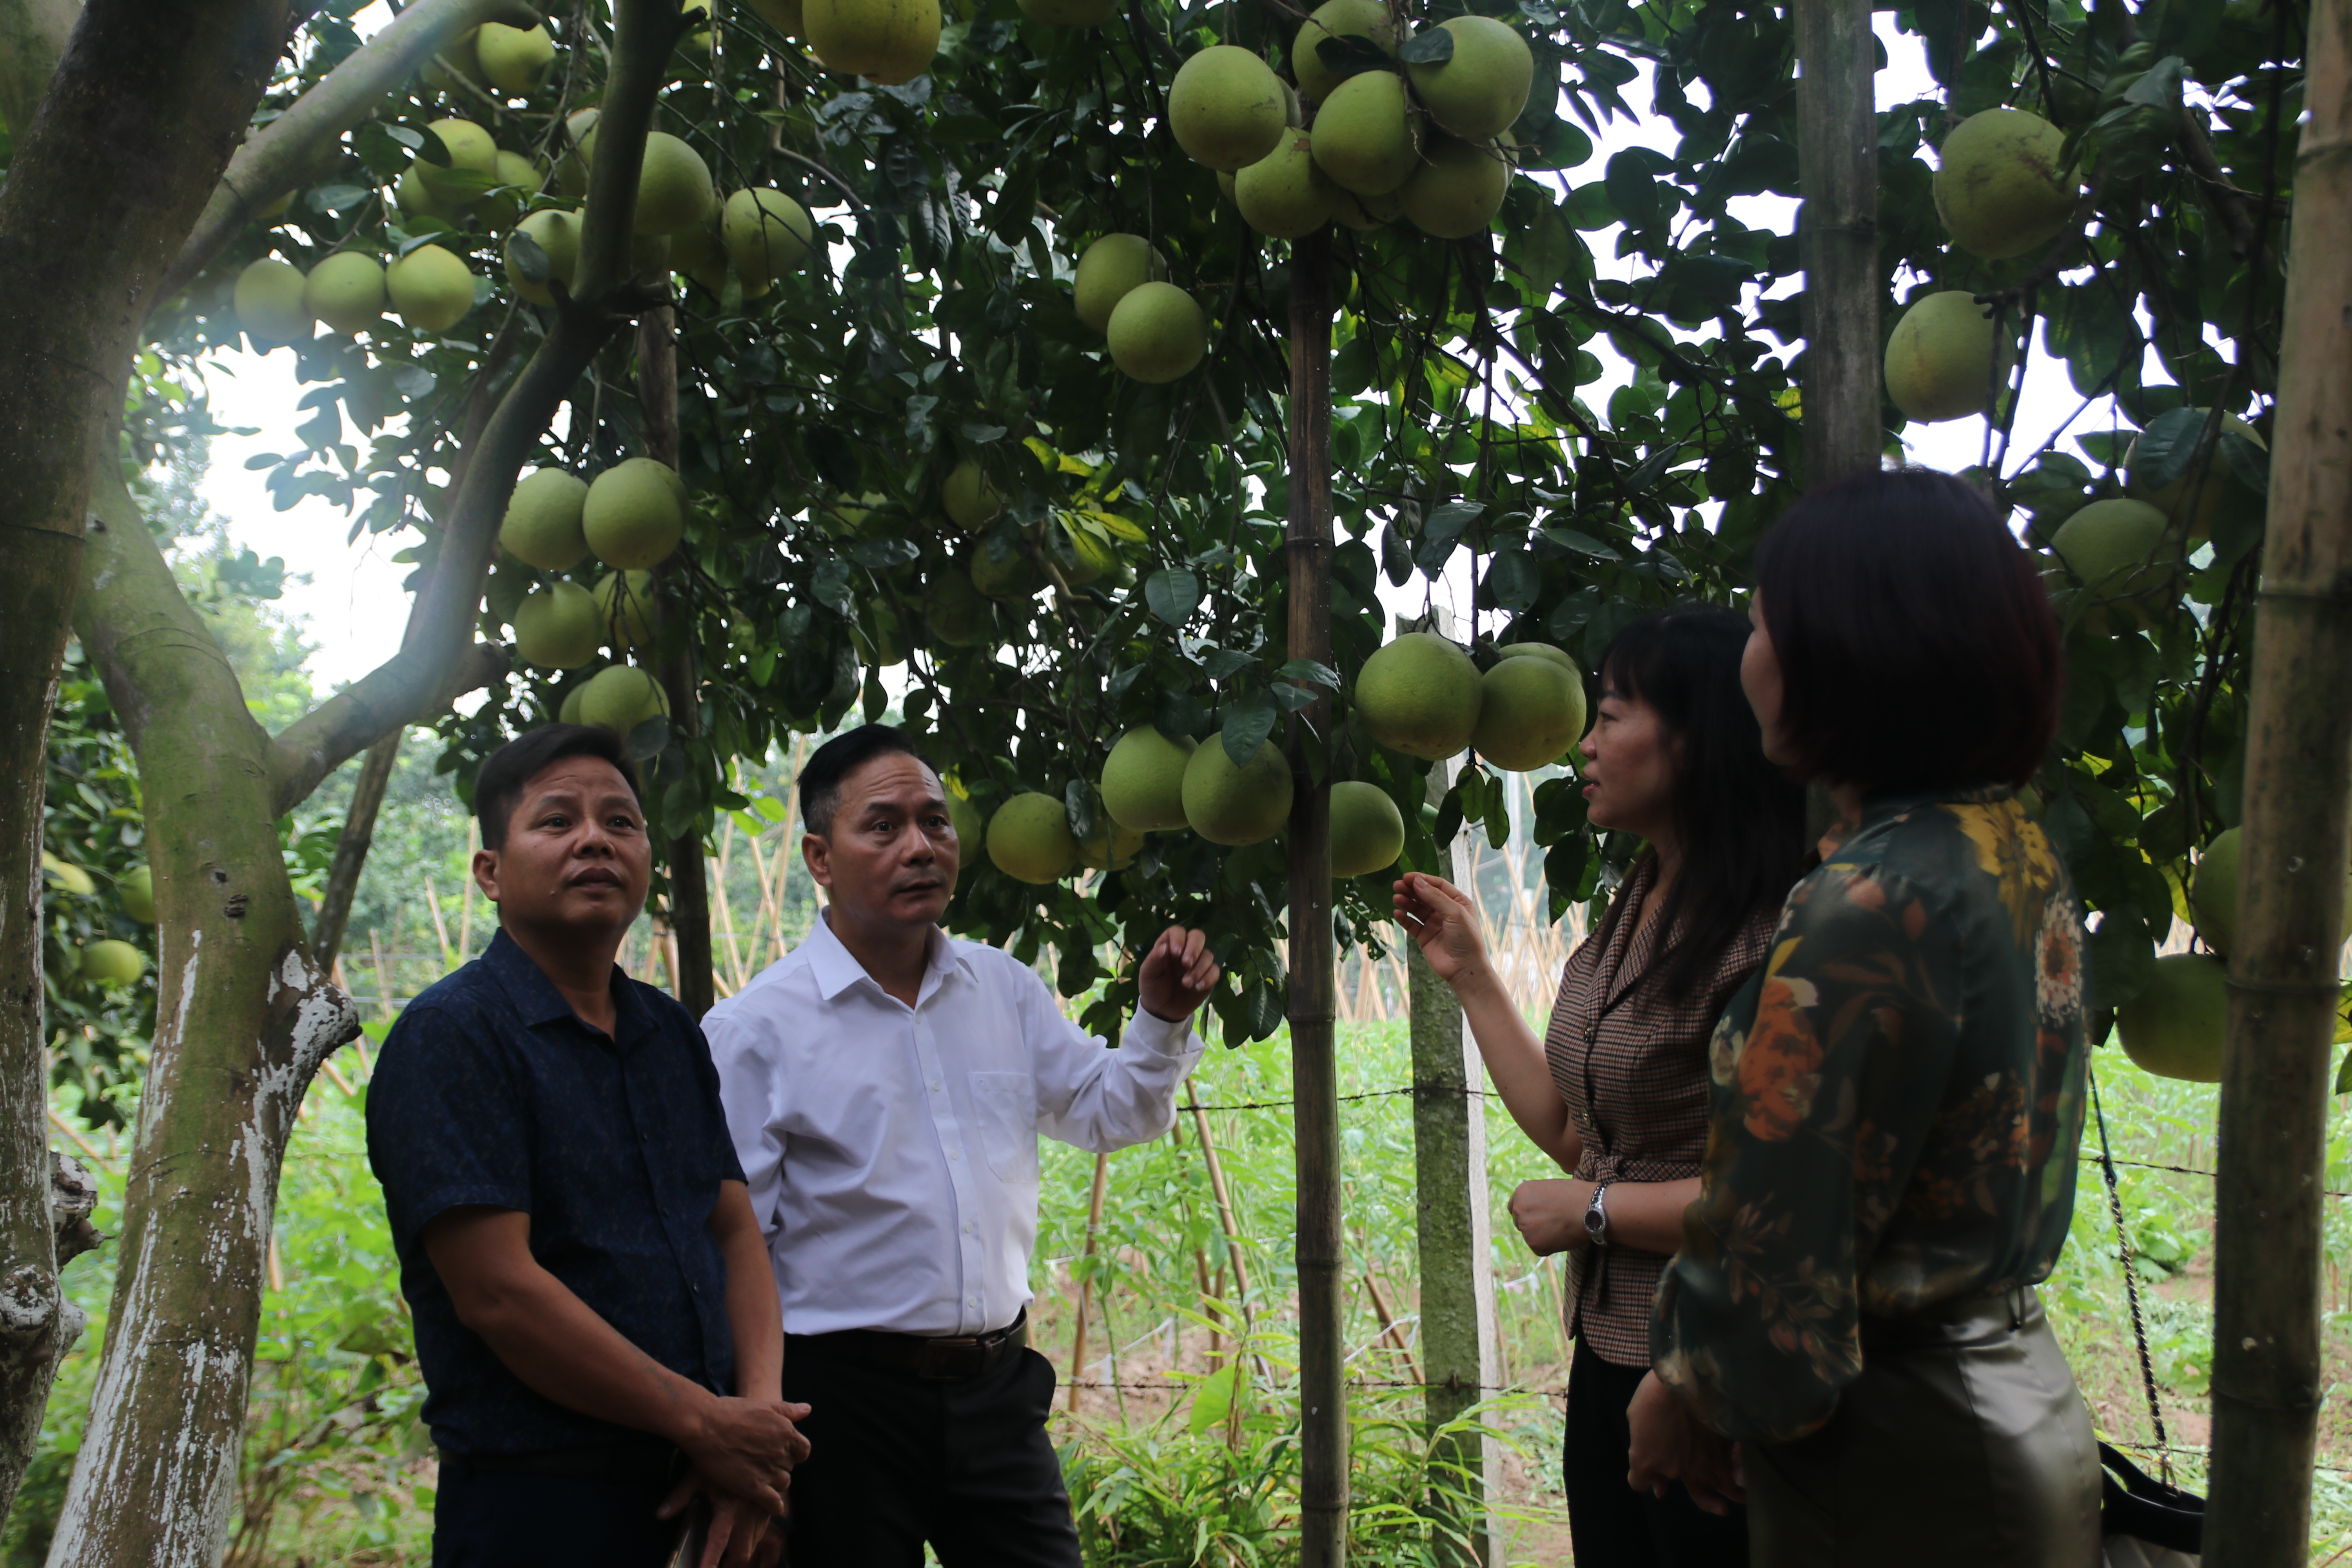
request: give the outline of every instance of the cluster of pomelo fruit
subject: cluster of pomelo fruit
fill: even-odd
[[[108,938],[92,941],[81,946],[76,959],[77,973],[84,979],[101,985],[121,986],[135,984],[145,974],[145,957],[138,947],[122,940]],[[79,899],[97,896],[98,883],[87,868],[45,850],[40,855],[44,887]],[[137,923],[153,925],[155,917],[151,871],[143,865],[126,871],[117,881],[117,898],[124,913]]]
[[[1467,651],[1433,631],[1401,634],[1366,660],[1356,679],[1353,705],[1361,727],[1380,744],[1423,760],[1441,761],[1473,748],[1486,764],[1504,771],[1532,772],[1562,760],[1584,732],[1587,706],[1581,673],[1568,654],[1552,645],[1525,641],[1498,647],[1492,665],[1483,672]]]

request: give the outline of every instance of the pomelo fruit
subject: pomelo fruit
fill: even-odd
[[[591,550],[605,565],[625,569],[649,568],[667,557],[676,548],[683,532],[684,509],[681,487],[673,470],[655,458],[634,457],[606,469],[591,482],[583,505],[582,530]]]
[[[413,164],[397,178],[392,195],[393,204],[402,216],[412,222],[429,218],[454,223],[456,216],[455,206],[435,196],[425,185],[418,165]]]
[[[506,554],[551,573],[568,570],[585,558],[590,552],[583,529],[583,510],[589,488],[585,481],[562,468],[540,468],[523,477],[512,490],[498,539]]]
[[[2179,576],[2179,542],[2168,538],[2169,524],[2165,513],[2146,502],[2123,498],[2092,502],[2069,516],[2052,535],[2052,547],[2093,601],[2109,605],[2155,606],[2168,599]]]
[[[262,351],[282,344],[307,342],[314,336],[313,318],[306,301],[306,278],[299,268],[277,258],[265,258],[250,263],[240,272],[233,291],[233,305],[239,323]]]
[[[126,915],[137,923],[154,924],[156,921],[152,869],[146,866],[136,866],[122,875],[117,885],[118,899]]]
[[[1023,14],[1033,21],[1047,26],[1076,28],[1097,26],[1118,15],[1118,0],[1018,0]]]
[[[1333,217],[1343,226],[1360,232],[1379,228],[1394,222],[1404,215],[1404,205],[1401,194],[1393,193],[1385,195],[1367,196],[1343,190],[1338,193],[1333,205]]]
[[[96,894],[96,884],[88,870],[81,867],[44,851],[41,856],[41,863],[46,879],[63,891],[78,897],[90,897]]]
[[[1495,144],[1432,137],[1425,149],[1423,162],[1397,193],[1404,216],[1425,233],[1439,238],[1462,238],[1486,229],[1498,213],[1515,171]]]
[[[581,722],[580,707],[586,682],[574,686],[562,700],[557,710],[557,722],[568,724],[577,724]]]
[[[1968,290],[1948,290],[1928,294],[1909,306],[1889,336],[1884,364],[1885,395],[1907,418],[1927,424],[1979,415],[1990,405],[1995,391],[1997,342],[1994,323]]]
[[[1187,154],[1213,169],[1237,173],[1270,154],[1289,125],[1287,99],[1281,81],[1261,58],[1250,50],[1231,45],[1215,45],[1192,55],[1180,68],[1167,94],[1167,116],[1176,141]]]
[[[1186,823],[1202,837],[1219,845],[1235,847],[1261,842],[1279,833],[1286,824],[1292,805],[1294,784],[1288,762],[1270,742],[1261,743],[1245,765],[1235,767],[1218,736],[1195,748],[1186,764],[1181,788]]]
[[[1150,281],[1130,289],[1112,310],[1106,332],[1109,355],[1120,370],[1135,379],[1150,384],[1173,382],[1192,371],[1206,353],[1208,326],[1203,312],[1189,294],[1170,283]]]
[[[718,198],[715,190],[713,202],[698,222],[671,235],[668,263],[672,270],[692,279],[714,295],[723,294],[728,265],[728,254],[723,232],[727,203]]]
[[[1534,58],[1529,45],[1517,30],[1492,17],[1469,14],[1453,17],[1439,25],[1454,38],[1451,58],[1436,64],[1410,64],[1407,68],[1415,92],[1436,123],[1454,135],[1475,142],[1498,135],[1516,122],[1526,107],[1534,78]]]
[[[1127,731],[1111,748],[1103,767],[1100,787],[1107,814],[1122,826],[1139,832],[1174,829],[1187,826],[1183,799],[1183,774],[1197,746],[1190,738],[1171,740],[1151,725],[1146,725]]]
[[[1486,763],[1503,771],[1528,772],[1546,766],[1564,757],[1584,732],[1587,700],[1578,673],[1544,658],[1523,657],[1498,660],[1482,678],[1479,714],[1470,742]]]
[[[593,152],[593,133],[601,110],[592,107],[574,111],[566,117],[566,150],[557,163],[555,175],[558,190],[576,198],[585,195],[588,184],[588,169]]]
[[[657,131],[647,134],[632,231],[638,235],[667,235],[698,223],[707,211],[716,192],[709,168],[699,153],[680,138]]]
[[[515,228],[514,235],[526,236],[547,256],[548,270],[546,280],[530,282],[520,270],[509,238],[504,263],[509,283],[521,298],[542,306],[555,303],[551,284],[560,279],[569,291],[575,275],[583,229],[578,215],[551,207],[527,216]]]
[[[1106,331],[1112,310],[1127,293],[1144,282],[1165,280],[1169,270],[1163,257],[1141,237],[1124,233],[1108,234],[1094,241],[1078,258],[1075,274],[1075,306],[1081,321],[1098,332]]]
[[[851,624],[850,631],[853,647],[862,663],[879,668],[904,664],[907,646],[895,612],[887,603],[869,602],[860,618]]]
[[[425,127],[439,139],[450,160],[446,167],[419,157],[415,165],[427,191],[438,200],[458,207],[471,204],[497,175],[497,146],[488,131],[468,120],[453,118],[436,121]]]
[[[462,34],[445,42],[436,53],[437,58],[429,58],[419,72],[420,78],[429,88],[454,98],[461,94],[460,78],[478,86],[488,86],[478,59],[478,27],[467,29]]]
[[[1581,670],[1573,658],[1562,649],[1554,645],[1538,642],[1522,642],[1498,647],[1494,651],[1498,659],[1519,658],[1535,658],[1557,664],[1577,676],[1580,685]]]
[[[1060,799],[1036,791],[1013,795],[987,821],[986,849],[991,861],[1008,876],[1024,883],[1042,885],[1056,882],[1067,876],[1078,858],[1080,846],[1069,828],[1065,805]]]
[[[2217,836],[2200,855],[2191,885],[2191,906],[2197,931],[2207,945],[2226,957],[2235,945],[2239,927],[2243,841],[2242,828],[2232,827]],[[2347,903],[2339,942],[2352,939],[2352,873],[2347,873]]]
[[[970,575],[950,568],[935,573],[926,584],[923,604],[924,620],[932,642],[954,647],[979,647],[992,626],[989,602],[972,584]]]
[[[1362,782],[1339,782],[1330,787],[1330,831],[1331,875],[1338,879],[1372,874],[1395,864],[1404,846],[1403,816],[1391,796],[1377,785]]]
[[[1235,203],[1245,221],[1260,233],[1277,238],[1299,238],[1324,226],[1330,219],[1339,191],[1313,155],[1313,139],[1306,132],[1287,131],[1268,155],[1235,174]]]
[[[593,661],[601,643],[601,617],[595,602],[588,590],[565,580],[531,590],[516,610],[512,619],[515,650],[527,663],[561,668],[578,668]]]
[[[2126,1054],[2142,1068],[2158,1076],[2195,1082],[2219,1082],[2228,1012],[2227,967],[2223,961],[2206,954],[2180,953],[2158,958],[2146,986],[2117,1011],[2117,1029]]]
[[[660,621],[652,573],[643,570],[608,573],[598,580],[593,591],[602,635],[616,654],[649,645]]]
[[[976,531],[995,519],[1003,510],[1004,499],[978,462],[969,458],[961,459],[950,472],[941,489],[941,505],[952,521],[968,531]]]
[[[1099,871],[1123,870],[1132,864],[1143,846],[1145,835],[1127,828],[1105,816],[1097,819],[1090,835],[1079,843],[1079,863],[1087,868]]]
[[[482,25],[476,35],[475,50],[481,73],[490,85],[510,97],[527,97],[545,82],[555,59],[555,45],[543,26],[538,24],[526,30],[490,21]]]
[[[1352,193],[1378,196],[1396,192],[1413,173],[1419,162],[1419,139],[1402,79],[1388,70],[1370,70],[1353,76],[1336,85],[1319,110],[1312,133],[1313,160],[1333,182]]]
[[[609,728],[625,736],[649,719],[667,716],[667,694],[650,673],[635,666],[614,665],[598,672],[579,689],[578,722]]]
[[[2248,510],[2260,519],[2264,504],[2242,486],[2220,449],[2220,438],[2230,434],[2242,437],[2266,451],[2266,444],[2253,427],[2234,415],[2223,415],[2212,450],[2207,454],[2201,479],[2194,466],[2165,486],[2149,488],[2139,481],[2137,464],[2139,440],[2136,436],[2126,456],[2126,494],[2150,502],[2169,516],[2182,508],[2186,497],[2195,490],[2194,509],[2188,514],[2187,540],[2193,544],[2210,538],[2213,524],[2224,504]]]
[[[385,283],[392,306],[411,329],[432,333],[446,332],[472,310],[475,294],[475,279],[462,259],[437,245],[425,245],[394,261],[386,270]]]
[[[992,555],[990,545],[984,542],[974,550],[970,567],[970,578],[974,590],[988,598],[1009,602],[1030,598],[1043,585],[1036,565],[1027,549],[1016,549],[1001,561]]]
[[[811,216],[794,198],[772,188],[737,190],[725,200],[722,223],[723,243],[748,297],[766,290],[775,278],[801,265],[815,244]]]
[[[1322,61],[1318,47],[1325,39],[1345,37],[1367,37],[1387,54],[1393,55],[1396,47],[1395,29],[1386,5],[1378,0],[1326,0],[1305,18],[1290,47],[1289,63],[1303,97],[1320,104],[1343,79]]]
[[[1400,635],[1368,658],[1356,678],[1354,706],[1366,731],[1381,745],[1426,760],[1442,760],[1462,752],[1478,727],[1483,693],[1482,676],[1468,654],[1452,641],[1429,631]]]
[[[114,939],[105,939],[89,943],[81,950],[79,970],[84,977],[104,984],[129,985],[137,983],[145,973],[145,960],[140,951],[129,942]]]
[[[387,297],[384,268],[374,256],[356,251],[340,251],[322,259],[305,280],[304,303],[308,312],[335,331],[349,335],[374,327],[381,321]]]
[[[806,41],[827,68],[888,85],[903,84],[927,73],[938,48],[942,26],[939,0],[803,0]]]
[[[1970,116],[1952,131],[1943,142],[1933,184],[1933,198],[1955,245],[1978,257],[1996,260],[2017,257],[2048,241],[2064,228],[2075,205],[2078,184],[2071,173],[2063,174],[2064,134],[2032,112],[1996,107]]]
[[[969,798],[951,788],[946,791],[949,816],[959,842],[959,856],[961,862],[969,864],[985,849],[986,820]]]

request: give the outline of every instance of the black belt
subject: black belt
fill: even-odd
[[[629,1443],[585,1446],[516,1453],[467,1454],[440,1448],[438,1457],[445,1467],[468,1467],[477,1472],[592,1479],[664,1485],[677,1476],[683,1453],[672,1444]]]
[[[1027,1345],[1025,1308],[1009,1327],[977,1336],[923,1337],[873,1330],[850,1330],[814,1335],[786,1335],[787,1358],[796,1351],[830,1354],[865,1366],[907,1373],[927,1382],[961,1382],[980,1378]]]

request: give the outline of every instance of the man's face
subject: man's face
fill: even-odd
[[[510,816],[504,847],[477,852],[472,865],[477,882],[507,921],[540,927],[604,932],[625,927],[642,909],[649,887],[650,844],[640,807],[619,770],[601,758],[573,756],[551,764],[527,782]]]
[[[938,923],[951,898],[960,865],[960,848],[939,777],[915,757],[893,752],[869,759],[843,780],[829,835],[805,834],[803,854],[816,882],[829,889],[834,907],[860,922],[926,927]]]

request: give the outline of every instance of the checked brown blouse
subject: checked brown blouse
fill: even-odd
[[[1670,946],[1664,931],[1637,918],[1655,878],[1656,858],[1646,852],[1637,861],[1603,925],[1570,956],[1544,1043],[1551,1076],[1566,1101],[1583,1147],[1576,1175],[1585,1181],[1664,1182],[1700,1176],[1710,1122],[1709,1041],[1723,1006],[1764,962],[1778,910],[1760,909],[1725,948],[1708,976],[1679,999],[1671,997],[1651,973]],[[1567,1329],[1612,1365],[1648,1366],[1653,1298],[1667,1256],[1617,1247],[1579,1249],[1568,1255]]]

